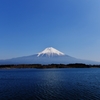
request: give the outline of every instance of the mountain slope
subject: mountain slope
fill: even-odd
[[[47,48],[41,52],[37,54],[34,55],[21,57],[15,58],[4,60],[0,60],[0,64],[54,64],[52,63],[57,64],[65,64],[74,63],[78,63],[93,64],[100,64],[100,63],[93,61],[83,60],[79,59],[66,55],[63,53],[59,51],[58,50],[51,47],[50,47],[48,48]]]

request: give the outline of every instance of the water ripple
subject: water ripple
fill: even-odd
[[[12,70],[8,71],[4,70],[0,73],[0,100],[99,100],[100,96],[100,69],[87,69],[83,68],[85,69],[58,69],[38,70],[30,69],[26,70],[22,69],[18,70]]]

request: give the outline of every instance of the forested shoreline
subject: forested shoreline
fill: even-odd
[[[15,65],[16,64],[8,65],[0,65],[0,68],[100,68],[100,65],[88,65],[80,63],[77,63],[73,64],[50,64],[46,65],[38,64],[17,64]]]

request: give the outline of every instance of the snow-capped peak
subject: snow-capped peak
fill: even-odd
[[[49,47],[45,49],[41,52],[37,54],[39,55],[37,55],[38,57],[41,56],[45,55],[46,56],[60,56],[65,55],[65,54],[52,47]]]

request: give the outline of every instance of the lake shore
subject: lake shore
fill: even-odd
[[[74,63],[76,64],[50,64],[46,65],[36,64],[22,64],[12,65],[14,64],[10,65],[0,65],[0,68],[5,68],[3,69],[7,68],[5,69],[18,68],[100,68],[100,65],[89,65],[78,63]]]

